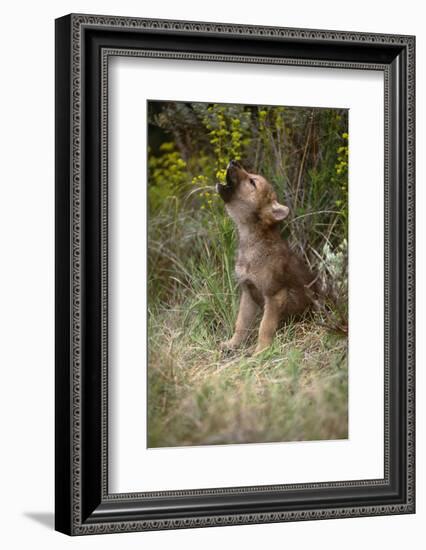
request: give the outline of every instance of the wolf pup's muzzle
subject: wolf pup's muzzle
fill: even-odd
[[[235,160],[231,160],[227,166],[226,177],[226,185],[220,184],[221,183],[216,184],[216,189],[219,194],[225,203],[230,201],[238,183],[238,171],[242,170],[242,166]]]

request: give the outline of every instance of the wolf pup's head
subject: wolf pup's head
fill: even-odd
[[[217,191],[225,203],[226,210],[232,219],[239,225],[259,222],[267,226],[271,226],[276,224],[285,219],[289,213],[289,208],[281,204],[277,201],[277,196],[272,186],[263,176],[247,172],[237,160],[231,160],[228,165],[226,173],[226,185],[217,184]]]

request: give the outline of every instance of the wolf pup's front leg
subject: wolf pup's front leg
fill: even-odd
[[[222,350],[232,350],[238,348],[241,344],[248,336],[256,314],[258,307],[247,288],[243,286],[242,291],[239,308],[239,311],[236,323],[234,335],[228,340],[224,342],[220,346]]]
[[[263,315],[259,329],[258,342],[255,350],[255,354],[260,353],[271,345],[287,304],[287,291],[283,289],[273,296],[265,297],[265,302]]]

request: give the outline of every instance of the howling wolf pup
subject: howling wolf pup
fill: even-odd
[[[249,173],[236,160],[231,160],[227,168],[225,185],[217,184],[217,190],[224,202],[227,212],[238,228],[239,242],[235,270],[241,293],[240,305],[234,334],[231,339],[222,344],[222,349],[236,349],[248,336],[259,306],[263,311],[255,354],[270,346],[280,322],[289,316],[303,313],[312,302],[309,296],[313,294],[309,289],[314,283],[314,276],[302,260],[292,252],[281,236],[278,224],[289,215],[289,208],[278,203],[276,194],[271,184],[263,176]]]

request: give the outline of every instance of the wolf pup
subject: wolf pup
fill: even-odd
[[[239,310],[234,334],[231,339],[222,344],[222,349],[236,349],[247,338],[259,307],[263,309],[255,354],[270,346],[280,322],[289,316],[303,313],[311,303],[309,287],[313,284],[314,277],[304,262],[293,253],[281,236],[279,225],[289,214],[289,208],[278,203],[276,194],[271,184],[263,176],[249,173],[236,160],[231,160],[227,168],[225,185],[217,183],[217,190],[224,202],[226,210],[237,226],[239,237],[239,243],[235,271],[241,291]]]

